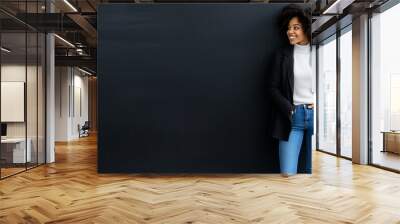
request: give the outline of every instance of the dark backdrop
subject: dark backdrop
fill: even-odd
[[[269,65],[275,49],[283,44],[283,39],[279,37],[276,19],[284,4],[146,4],[140,5],[109,4],[100,6],[98,13],[98,95],[99,105],[98,172],[131,172],[138,173],[147,172],[170,173],[192,172],[209,173],[252,173],[279,172],[279,162],[277,144],[269,135],[269,114],[272,106],[267,97],[266,89],[271,69]]]

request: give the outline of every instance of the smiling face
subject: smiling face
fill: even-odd
[[[293,17],[289,22],[287,30],[287,34],[290,44],[295,45],[295,44],[304,45],[308,44],[308,39],[305,33],[301,23],[298,18],[299,17]]]

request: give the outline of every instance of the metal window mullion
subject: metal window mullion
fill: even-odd
[[[367,67],[368,65],[367,74],[367,86],[368,84],[367,91],[367,109],[368,107],[367,116],[368,121],[367,128],[368,151],[367,160],[367,164],[373,164],[372,132],[372,95],[371,97],[372,91],[372,82],[371,84],[372,76],[372,66],[371,62],[372,52],[372,28],[371,30],[372,24],[371,22],[372,18],[372,13],[370,10],[368,13],[367,28],[368,26],[367,35],[367,44],[368,48],[367,59]]]
[[[28,52],[28,27],[26,23],[25,28],[25,86],[24,91],[25,89],[24,97],[25,95],[24,106],[24,110],[25,130],[25,170],[27,170],[27,145],[28,147],[27,139],[28,129],[27,110],[27,92],[28,84],[27,86],[28,76]],[[27,21],[27,0],[25,2],[25,21]]]
[[[68,81],[67,79],[68,83],[68,118],[72,117],[71,116],[71,71],[72,70],[68,69],[69,68],[71,67],[67,67],[68,75],[69,79]]]
[[[71,79],[72,83],[71,91],[72,95],[72,114],[74,119],[75,117],[75,68],[73,67],[71,67],[72,71],[72,77],[71,75],[72,81]]]
[[[48,78],[49,74],[48,63],[49,58],[47,57],[48,55],[48,44],[51,44],[50,43],[49,39],[55,40],[52,39],[54,38],[54,34],[49,34],[48,32],[45,32],[44,43],[44,48],[45,46],[44,53],[45,51],[44,60],[45,66],[44,64],[45,73],[44,86],[45,84],[44,90],[45,88],[44,97],[44,114],[45,112],[44,119],[45,124],[44,127],[44,141],[45,145],[44,147],[45,151],[44,156],[44,163],[46,164],[48,159],[47,154],[48,151],[47,146],[50,145],[50,140],[48,143],[48,124],[52,122],[47,122],[48,114],[47,108],[48,106],[48,101],[47,103],[48,98],[47,93],[48,95],[48,89],[46,88],[50,85],[48,85]],[[51,8],[51,4],[50,0],[45,0],[45,13],[49,13],[49,8]],[[52,38],[48,36],[52,35]],[[50,151],[52,149],[49,149],[49,153]]]
[[[36,32],[36,60],[37,58],[36,65],[36,166],[40,165],[39,164],[39,83],[38,85],[39,79],[39,55],[39,32]],[[37,0],[36,3],[36,12],[39,13],[39,1]]]
[[[44,137],[43,135],[44,141],[44,164],[48,163],[47,162],[47,123],[48,125],[47,118],[47,80],[48,76],[47,61],[47,45],[48,41],[47,39],[49,34],[46,32],[44,35],[44,60],[44,105]],[[45,10],[47,14],[47,4],[46,2],[46,6]],[[43,76],[43,68],[42,70],[42,78]]]
[[[337,27],[336,38],[336,152],[337,156],[341,157],[341,87],[340,89],[341,81],[341,64],[340,53],[341,55],[340,46],[340,42],[341,32],[339,28],[340,27]]]
[[[319,102],[319,42],[316,46],[316,63],[315,61],[316,67],[316,106],[317,104],[316,111],[316,145],[316,149],[319,149],[319,113],[320,109]]]
[[[0,111],[2,110],[1,105],[1,86],[2,75],[1,71],[2,63],[1,51],[0,54]],[[0,48],[2,45],[2,34],[1,30],[2,26],[1,28],[2,23],[0,23]],[[0,144],[0,157],[1,159],[2,145],[2,144]],[[1,168],[1,161],[0,164],[0,179],[2,179]],[[1,119],[1,111],[0,114],[0,124],[2,124]],[[0,132],[1,134],[1,130],[0,128]]]

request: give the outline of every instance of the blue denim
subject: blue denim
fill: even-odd
[[[299,156],[302,163],[303,161],[305,168],[304,173],[311,173],[312,169],[312,160],[311,162],[312,154],[312,137],[314,130],[313,126],[314,114],[313,109],[309,109],[304,105],[296,105],[295,110],[292,116],[292,128],[289,137],[288,141],[279,140],[279,147],[280,169],[282,174],[291,175],[297,174],[298,170],[298,166]],[[302,148],[303,152],[299,155]],[[301,146],[304,141],[305,145]]]

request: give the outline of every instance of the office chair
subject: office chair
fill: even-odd
[[[90,128],[89,121],[85,121],[84,125],[80,127],[80,125],[78,125],[79,134],[79,138],[82,137],[86,137],[90,134],[88,133]]]

